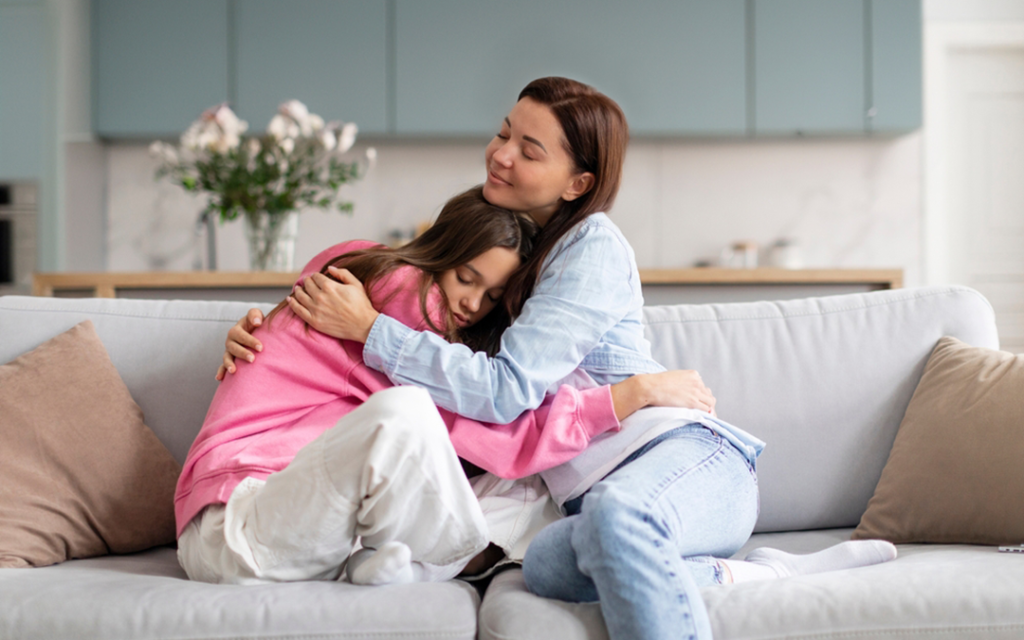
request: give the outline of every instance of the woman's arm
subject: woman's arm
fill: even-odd
[[[309,289],[324,300],[332,310],[303,316],[315,329],[336,337],[355,339],[367,334],[363,362],[384,373],[396,384],[415,384],[426,388],[438,405],[455,413],[490,423],[508,424],[524,411],[538,407],[551,387],[575,370],[606,333],[640,304],[639,281],[631,250],[614,226],[587,221],[572,238],[562,242],[550,259],[520,317],[504,334],[500,352],[494,359],[461,345],[451,345],[435,334],[411,330],[403,324],[383,314],[371,321],[372,327],[349,329],[350,334],[339,335],[324,319],[337,316],[358,316],[365,305],[353,312],[335,293],[346,288],[349,299],[359,299],[358,286],[310,279],[306,292],[297,291],[295,297],[305,305],[310,304]]]

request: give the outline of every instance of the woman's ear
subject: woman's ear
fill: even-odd
[[[584,195],[593,188],[595,181],[595,177],[593,173],[589,172],[583,172],[574,177],[568,188],[562,193],[562,200],[567,201],[572,201]]]

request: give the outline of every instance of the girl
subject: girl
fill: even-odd
[[[533,497],[533,515],[543,515],[543,493],[538,483],[503,483],[492,476],[467,481],[455,452],[470,462],[482,463],[506,477],[519,478],[570,459],[596,434],[619,428],[619,418],[638,408],[633,394],[641,386],[653,402],[672,401],[672,375],[648,377],[660,383],[585,390],[564,387],[537,411],[527,413],[511,425],[484,426],[446,412],[440,415],[423,390],[412,387],[391,389],[387,378],[361,364],[361,345],[334,340],[307,328],[283,302],[270,315],[260,335],[270,349],[258,365],[244,365],[218,388],[202,428],[187,457],[175,497],[181,563],[192,580],[237,583],[338,578],[347,562],[349,579],[362,584],[452,578],[494,539],[513,552],[519,534],[489,527],[483,511],[510,491]],[[494,352],[508,316],[499,306],[508,278],[528,254],[535,229],[531,220],[486,203],[479,187],[450,200],[431,229],[402,249],[391,250],[366,242],[347,242],[322,252],[305,267],[304,277],[341,265],[360,276],[375,307],[417,330],[424,330],[475,349]],[[366,550],[349,559],[358,538]]]
[[[537,405],[567,376],[582,387],[620,382],[632,375],[662,371],[642,333],[640,280],[631,247],[606,214],[618,191],[628,135],[626,120],[616,103],[590,87],[564,78],[542,78],[527,85],[485,151],[487,178],[483,194],[490,203],[528,214],[542,227],[535,251],[505,289],[514,297],[529,295],[521,313],[503,336],[499,352],[493,358],[409,328],[368,306],[357,278],[343,270],[331,271],[340,283],[314,276],[288,300],[291,310],[324,333],[365,343],[363,361],[395,382],[424,384],[438,405],[467,417],[502,423]],[[894,558],[895,548],[883,542],[846,543],[812,556],[794,556],[773,550],[756,550],[743,562],[724,560],[739,549],[751,535],[758,511],[755,463],[764,443],[749,434],[714,417],[714,398],[695,396],[685,409],[668,415],[652,410],[637,413],[621,430],[543,477],[568,516],[548,527],[532,543],[523,566],[527,587],[537,594],[573,601],[599,601],[611,639],[711,637],[710,625],[698,590],[703,586],[865,565]],[[260,318],[252,312],[229,332],[223,368],[230,372],[232,356],[250,357],[259,344],[247,332]]]

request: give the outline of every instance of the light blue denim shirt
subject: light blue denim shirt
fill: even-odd
[[[662,372],[666,369],[652,358],[650,346],[643,333],[642,316],[643,299],[634,252],[621,232],[603,212],[587,217],[562,237],[544,263],[538,283],[519,316],[503,335],[500,352],[492,358],[461,345],[449,343],[435,333],[415,331],[388,316],[380,315],[372,327],[362,354],[365,364],[385,374],[396,384],[413,384],[425,387],[437,405],[474,420],[503,424],[511,422],[523,412],[538,407],[555,386],[579,369],[597,384],[615,384],[634,374]],[[764,443],[736,428],[729,438],[753,461]]]
[[[424,385],[438,405],[474,420],[504,424],[516,418],[524,411],[538,407],[551,387],[580,367],[600,384],[616,383],[633,374],[664,371],[663,367],[651,358],[650,345],[644,337],[641,316],[643,299],[633,251],[620,231],[604,213],[589,216],[561,238],[545,261],[538,282],[518,318],[503,334],[500,352],[493,359],[428,332],[418,332],[389,317],[380,315],[370,331],[363,354],[365,364],[386,374],[394,383]]]

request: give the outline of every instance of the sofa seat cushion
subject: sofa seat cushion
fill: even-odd
[[[702,592],[710,614],[715,640],[803,638],[869,638],[879,640],[938,638],[1003,639],[1024,637],[1024,609],[1020,605],[1020,594],[1024,592],[1024,554],[999,553],[995,547],[956,545],[900,545],[898,559],[884,565],[781,580],[705,588]],[[489,587],[480,610],[480,640],[573,639],[603,640],[608,637],[597,604],[568,604],[539,598],[526,592],[520,570],[500,574]],[[851,529],[755,535],[736,556],[741,557],[756,546],[771,546],[798,553],[812,552],[850,538]]]
[[[85,638],[119,640],[244,638],[281,640],[388,639],[475,639],[479,598],[474,587],[459,581],[375,587],[362,587],[340,582],[310,582],[252,586],[214,585],[189,581],[177,563],[175,550],[167,546],[136,554],[71,561],[50,567],[29,569],[0,569],[0,638],[7,640],[67,640]]]

